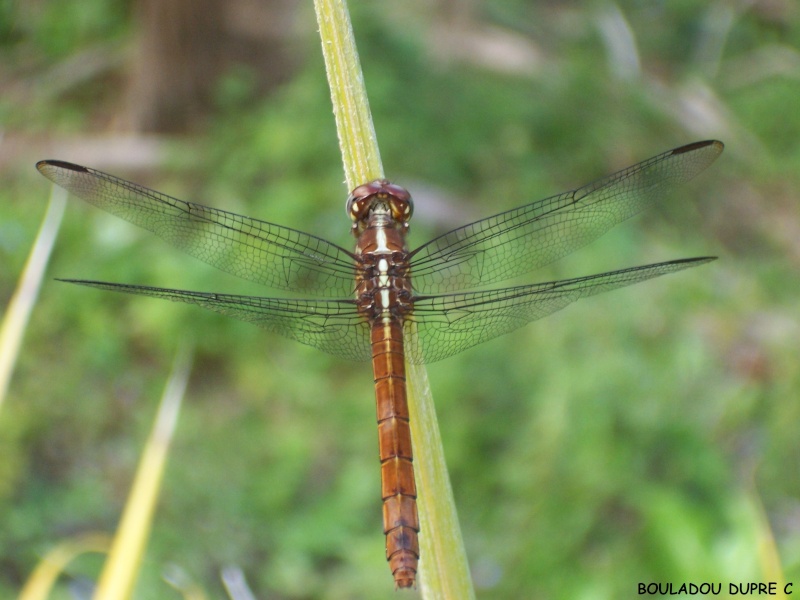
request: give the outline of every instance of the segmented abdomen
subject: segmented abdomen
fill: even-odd
[[[397,587],[406,588],[414,585],[419,557],[418,533],[420,529],[416,504],[416,489],[412,462],[413,458],[409,422],[403,349],[402,326],[398,319],[388,317],[374,321],[371,330],[372,356],[376,396],[383,507],[384,531],[386,535],[386,553]]]

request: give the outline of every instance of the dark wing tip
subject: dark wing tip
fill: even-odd
[[[700,256],[702,257],[697,257],[674,259],[661,264],[702,264],[706,263],[711,262],[719,258],[716,256]],[[650,266],[649,264],[644,266]]]
[[[695,142],[671,150],[673,155],[681,154],[710,146],[713,146],[717,153],[718,154],[722,152],[724,148],[724,144],[720,141],[716,140],[706,140]]]
[[[36,163],[36,168],[42,173],[46,167],[55,167],[78,172],[88,172],[88,168],[72,163],[59,160],[41,160]]]
[[[699,257],[684,259],[679,259],[673,262],[680,263],[695,263],[702,264],[714,261],[719,258],[716,256],[705,256],[703,257]]]

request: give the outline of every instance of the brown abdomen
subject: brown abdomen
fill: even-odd
[[[414,586],[419,556],[418,533],[420,529],[416,504],[416,489],[412,461],[412,450],[407,400],[401,323],[394,319],[384,322],[378,319],[372,324],[371,337],[379,438],[384,531],[386,535],[386,553],[397,587],[406,588]]]

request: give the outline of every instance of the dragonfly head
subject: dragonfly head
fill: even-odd
[[[367,226],[368,222],[372,216],[380,214],[394,222],[396,226],[407,228],[409,220],[413,213],[413,202],[410,194],[407,190],[384,179],[379,179],[359,186],[352,191],[347,200],[346,210],[353,223],[353,232],[358,236]]]

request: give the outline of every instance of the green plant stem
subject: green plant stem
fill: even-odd
[[[407,364],[407,381],[412,440],[415,451],[415,472],[418,490],[418,507],[422,530],[420,538],[421,558],[421,590],[424,598],[449,599],[475,599],[466,553],[460,529],[437,419],[426,371],[423,365]]]
[[[421,528],[420,541],[420,586],[424,599],[474,599],[465,550],[463,545],[432,398],[424,366],[407,364],[409,406],[412,440],[415,455],[414,468],[417,481],[418,501]],[[351,190],[359,184],[384,176],[349,15],[344,0],[314,0],[347,184]]]
[[[314,0],[326,68],[347,184],[350,190],[367,181],[383,177],[383,170],[362,73],[348,12],[344,0]]]

